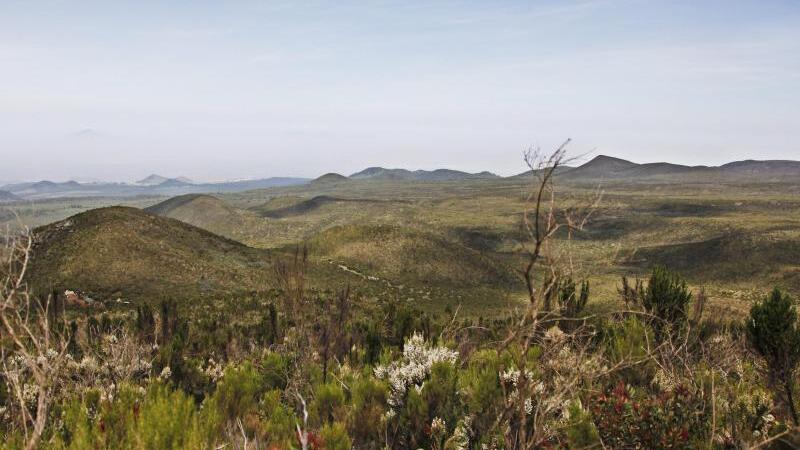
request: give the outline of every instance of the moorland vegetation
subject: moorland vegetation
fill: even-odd
[[[459,228],[403,231],[403,223],[328,223],[320,238],[307,240],[309,228],[285,230],[308,241],[309,248],[277,239],[271,249],[245,245],[180,221],[130,208],[105,208],[12,236],[5,241],[0,302],[0,345],[3,351],[0,390],[0,431],[5,449],[137,449],[228,448],[253,449],[553,449],[794,448],[799,446],[797,393],[800,346],[791,246],[772,267],[766,260],[732,276],[732,283],[759,276],[756,286],[778,285],[784,289],[755,290],[744,308],[720,310],[702,282],[724,280],[724,269],[692,275],[693,258],[719,258],[722,265],[738,239],[692,247],[689,241],[653,256],[637,252],[616,256],[626,270],[609,271],[599,283],[588,275],[602,263],[581,264],[586,252],[608,252],[600,242],[655,226],[652,221],[612,209],[625,195],[622,187],[610,198],[590,188],[571,196],[558,189],[557,175],[566,158],[563,147],[552,154],[528,153],[529,181],[518,211],[496,220],[519,223],[513,254],[503,255],[508,237],[467,226],[481,218],[458,215]],[[689,197],[675,203],[656,200],[639,206],[674,225],[690,220],[698,204]],[[188,222],[205,220],[185,212],[186,205],[198,200],[224,212],[213,198],[190,196],[151,210],[158,215],[180,210]],[[482,205],[485,199],[434,199],[454,211]],[[63,294],[69,287],[106,299],[94,307]],[[503,301],[439,295],[436,290],[493,295],[510,292]],[[248,220],[290,205],[250,205]],[[773,235],[786,239],[791,230],[774,223]],[[386,202],[344,202],[355,209]],[[718,198],[714,208],[740,208]],[[456,221],[440,212],[430,222]],[[783,270],[781,278],[764,272],[777,266]],[[429,256],[442,251],[451,265]]]

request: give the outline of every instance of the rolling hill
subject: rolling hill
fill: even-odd
[[[233,207],[219,198],[205,194],[187,194],[168,199],[160,203],[145,208],[146,212],[160,216],[176,219],[223,236],[240,241],[246,241],[250,234],[259,229],[261,219],[251,212]]]
[[[287,205],[283,205],[276,207],[272,207],[274,202],[270,202],[252,210],[263,217],[278,219],[289,217],[298,216],[311,212],[327,205],[335,205],[359,203],[365,204],[372,203],[386,203],[391,201],[385,200],[361,199],[356,199],[342,198],[325,195],[320,195],[310,199],[302,200]]]
[[[266,274],[270,273],[271,257],[266,251],[254,249],[177,220],[157,216],[136,208],[122,207],[107,207],[88,211],[34,230],[35,241],[30,277],[34,286],[46,292],[51,290],[80,289],[101,300],[119,297],[136,300],[155,300],[165,298],[173,298],[190,301],[217,295],[228,295],[247,290],[261,290],[267,287]]]
[[[346,264],[363,273],[396,283],[405,283],[418,286],[460,288],[490,287],[512,289],[520,287],[519,281],[508,268],[472,249],[434,234],[410,228],[387,225],[346,225],[330,228],[318,234],[308,241],[312,254]]]

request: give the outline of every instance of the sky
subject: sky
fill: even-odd
[[[326,172],[349,174],[369,166],[429,169],[443,167],[508,175],[524,171],[522,153],[529,146],[551,149],[569,137],[573,155],[611,155],[639,162],[667,161],[688,164],[719,164],[738,159],[800,159],[800,1],[688,0],[442,1],[312,1],[0,0],[0,181],[35,180],[134,180],[152,173],[207,181],[278,176],[314,177]]]

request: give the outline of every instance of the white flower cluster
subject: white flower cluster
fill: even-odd
[[[225,369],[225,365],[221,362],[216,361],[212,358],[209,358],[205,367],[201,365],[199,368],[199,370],[216,383],[223,377]]]
[[[431,367],[435,364],[441,362],[455,363],[459,353],[442,346],[433,347],[426,343],[422,335],[414,333],[405,343],[401,360],[392,362],[389,366],[379,366],[374,369],[375,377],[389,381],[391,393],[388,403],[393,408],[402,406],[407,390],[412,386],[419,390],[430,373]]]
[[[37,386],[33,384],[25,383],[22,390],[22,399],[28,407],[35,405],[37,401],[38,397],[39,391]]]
[[[159,376],[160,380],[167,380],[170,378],[172,374],[171,369],[169,366],[165,366],[162,370]]]

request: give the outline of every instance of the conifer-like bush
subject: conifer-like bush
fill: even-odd
[[[770,382],[783,391],[795,425],[798,425],[798,416],[794,400],[794,378],[800,359],[800,330],[797,325],[797,310],[789,296],[784,294],[776,288],[769,296],[752,306],[747,324],[747,332],[748,340],[752,347],[766,362]]]
[[[653,326],[657,340],[663,340],[669,333],[678,331],[686,323],[688,316],[688,305],[693,297],[683,278],[661,266],[655,266],[652,271],[647,285],[642,296],[642,305],[647,312],[653,316]]]

